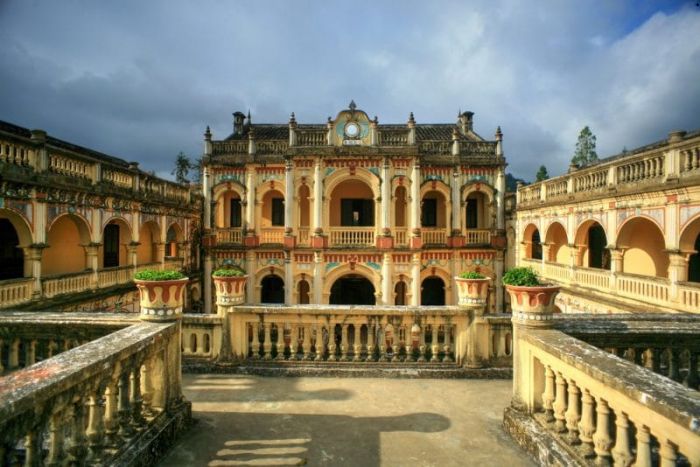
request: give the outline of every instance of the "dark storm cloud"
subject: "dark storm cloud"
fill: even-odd
[[[700,128],[697,111],[700,107],[700,44],[696,39],[700,15],[693,2],[591,2],[582,8],[580,2],[441,2],[117,2],[0,2],[0,118],[28,127],[46,129],[52,135],[130,160],[139,160],[144,168],[166,174],[177,152],[200,155],[204,126],[211,125],[217,139],[230,133],[232,111],[250,109],[256,122],[285,122],[293,110],[300,122],[323,122],[353,99],[380,122],[403,123],[413,110],[419,123],[455,121],[458,109],[476,111],[476,131],[491,139],[498,124],[503,128],[510,170],[530,180],[539,164],[546,163],[553,174],[566,170],[579,129],[589,124],[598,137],[600,156],[661,139],[673,128]]]

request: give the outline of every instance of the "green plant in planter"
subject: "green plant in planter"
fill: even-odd
[[[244,271],[239,268],[222,268],[214,271],[212,275],[215,277],[242,277],[246,275]]]
[[[186,278],[186,276],[180,272],[176,270],[157,270],[147,269],[137,272],[134,276],[135,279],[145,281],[160,281],[177,280]]]
[[[540,281],[537,275],[531,267],[518,267],[508,270],[503,276],[502,282],[506,285],[516,286],[533,287],[541,286],[543,285]]]
[[[484,279],[487,277],[477,272],[471,271],[466,271],[461,273],[458,277],[461,279]]]

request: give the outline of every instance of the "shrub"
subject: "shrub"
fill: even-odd
[[[242,277],[246,275],[244,271],[239,268],[222,268],[214,271],[212,275],[215,277]]]
[[[529,267],[519,267],[508,270],[503,276],[503,283],[506,285],[531,287],[542,285],[534,271]]]
[[[485,279],[486,277],[484,275],[474,271],[466,271],[461,273],[458,277],[462,279]]]
[[[175,270],[157,270],[145,269],[147,270],[140,271],[135,274],[134,278],[138,280],[149,281],[159,281],[176,280],[186,278],[186,276],[180,272]]]

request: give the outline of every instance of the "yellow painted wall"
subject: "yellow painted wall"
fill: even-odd
[[[299,223],[299,227],[306,227],[310,226],[310,188],[306,185],[302,185],[299,189],[298,199],[299,209],[298,215]]]
[[[142,225],[139,234],[139,242],[140,244],[137,248],[137,260],[138,264],[144,264],[154,262],[159,260],[157,257],[157,244],[159,240],[159,235],[157,230],[157,226],[149,222]]]
[[[407,227],[407,218],[406,214],[407,208],[407,191],[404,186],[400,186],[396,188],[395,197],[395,203],[394,210],[395,218],[395,227]]]
[[[225,228],[231,227],[230,224],[230,208],[232,199],[240,199],[239,195],[235,192],[231,191],[227,191],[220,196],[216,204],[215,221],[216,227]],[[244,214],[242,211],[242,215],[244,218]]]
[[[622,228],[619,235],[618,245],[626,249],[623,258],[623,272],[628,273],[662,277],[668,277],[669,260],[665,248],[664,238],[658,227],[648,220],[643,218],[636,218],[626,223]]]
[[[284,195],[280,191],[274,190],[270,190],[263,195],[262,202],[262,206],[261,227],[272,227],[272,198],[280,198],[284,199]]]
[[[445,197],[440,192],[434,191],[428,191],[422,199],[436,199],[437,213],[437,228],[444,228],[448,225],[446,223],[447,218],[446,205]]]
[[[568,246],[568,242],[565,230],[560,224],[556,223],[549,226],[548,237],[545,243],[550,243],[549,261],[552,261],[563,264],[569,264],[571,252]]]
[[[77,223],[78,222],[69,216],[62,216],[53,223],[48,233],[47,240],[49,247],[44,250],[42,256],[42,274],[47,275],[62,274],[82,271],[86,269],[86,252],[83,246],[81,246],[81,238]]]

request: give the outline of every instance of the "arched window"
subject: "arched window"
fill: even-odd
[[[376,305],[375,290],[373,285],[369,280],[362,276],[354,274],[350,274],[337,279],[333,284],[331,288],[331,293],[329,301],[330,304],[345,305]]]
[[[607,248],[607,238],[604,230],[600,224],[596,223],[588,229],[588,266],[592,268],[610,269],[611,265],[609,250]]]
[[[533,259],[542,260],[542,246],[539,232],[536,228],[532,235],[531,258]]]
[[[298,282],[298,304],[310,304],[310,298],[309,294],[310,290],[309,282],[303,279]]]
[[[394,291],[395,293],[395,305],[404,306],[407,304],[406,296],[407,294],[407,287],[406,283],[402,280],[401,280],[396,283]]]

